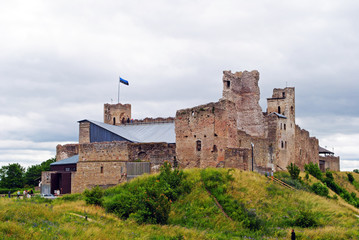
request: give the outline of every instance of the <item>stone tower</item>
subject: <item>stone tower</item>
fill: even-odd
[[[120,125],[127,122],[131,117],[131,105],[129,104],[123,104],[120,103],[116,104],[104,104],[104,123],[114,125]]]
[[[277,122],[276,145],[275,150],[277,158],[276,165],[281,167],[283,169],[292,162],[294,163],[296,158],[295,154],[296,144],[296,136],[295,113],[295,87],[287,87],[283,89],[275,88],[273,91],[272,98],[267,98],[267,114],[280,114]]]
[[[231,71],[224,71],[223,80],[223,98],[231,101],[235,103],[237,112],[237,128],[245,132],[250,135],[260,137],[264,137],[265,133],[264,124],[264,119],[263,115],[262,110],[259,104],[260,96],[260,90],[258,85],[259,77],[259,72],[255,70],[254,71],[248,72],[248,71],[232,73]]]

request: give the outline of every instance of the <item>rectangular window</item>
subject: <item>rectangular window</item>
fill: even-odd
[[[103,166],[101,166],[100,171],[100,173],[103,173]]]
[[[197,151],[201,151],[201,142],[202,141],[198,140],[196,142],[196,147]]]

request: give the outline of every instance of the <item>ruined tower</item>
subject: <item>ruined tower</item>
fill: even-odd
[[[129,104],[123,104],[120,103],[116,104],[104,104],[104,123],[114,125],[120,125],[127,122],[131,117],[131,105]]]
[[[226,99],[235,103],[237,112],[237,128],[245,132],[250,135],[260,137],[264,137],[265,133],[264,127],[264,120],[261,108],[259,104],[260,96],[260,90],[258,85],[259,77],[259,72],[255,70],[254,71],[248,72],[248,71],[232,73],[231,71],[224,71],[223,80],[223,95],[222,99]]]

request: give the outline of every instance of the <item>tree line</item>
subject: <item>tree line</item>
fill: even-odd
[[[3,190],[11,191],[24,188],[31,188],[37,186],[41,180],[41,171],[50,171],[50,164],[57,161],[55,158],[51,158],[41,163],[31,166],[26,169],[19,164],[20,163],[15,163],[9,164],[0,168],[0,188]]]

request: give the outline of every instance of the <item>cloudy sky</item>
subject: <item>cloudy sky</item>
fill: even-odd
[[[78,140],[78,120],[87,119],[103,121],[103,104],[117,101],[118,76],[130,81],[130,86],[121,86],[120,102],[132,104],[133,118],[174,116],[177,109],[185,108],[218,100],[222,94],[222,70],[240,71],[257,69],[260,73],[261,105],[265,112],[265,98],[270,97],[273,88],[292,86],[296,87],[296,109],[297,123],[319,139],[321,145],[341,156],[341,170],[351,170],[359,167],[359,85],[356,80],[359,75],[359,1],[308,0],[280,1],[199,0],[165,1],[125,0],[85,1],[75,0],[49,1],[43,0],[21,1],[13,0],[0,2],[0,166],[16,162],[26,166],[39,163],[55,155],[55,148],[58,143],[74,142]]]

